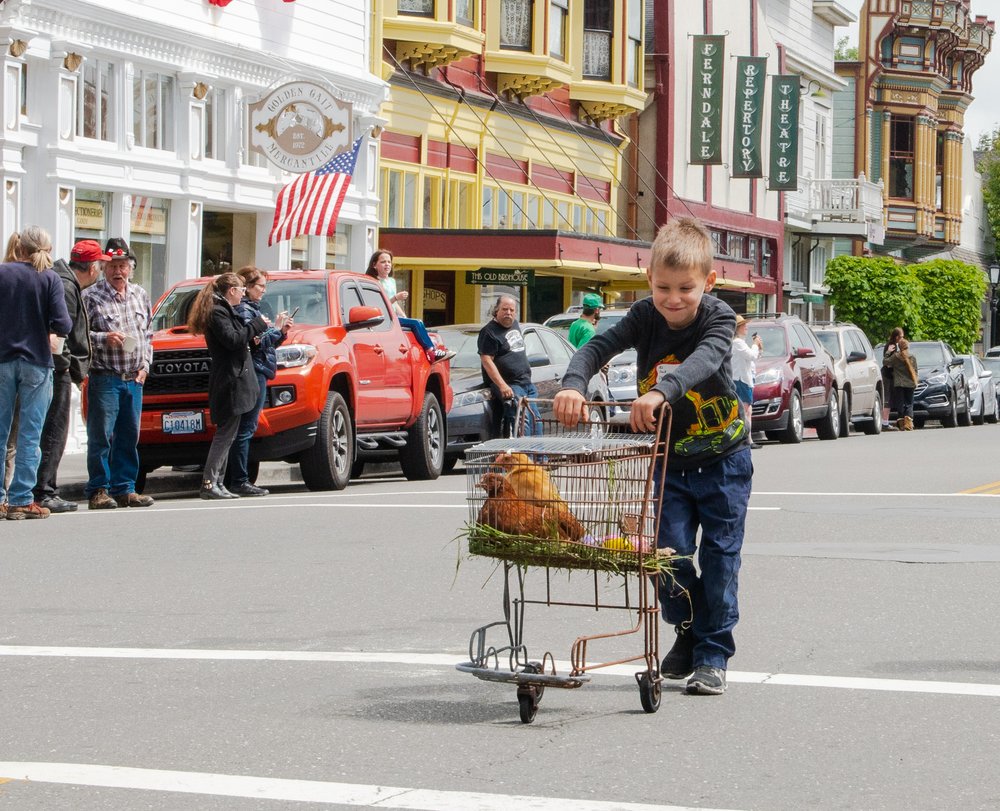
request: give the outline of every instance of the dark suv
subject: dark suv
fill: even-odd
[[[972,414],[970,388],[964,369],[964,363],[948,343],[941,341],[910,341],[908,350],[917,362],[919,380],[914,393],[913,410],[913,420],[916,427],[922,427],[927,419],[938,419],[944,427],[967,426],[972,424]],[[885,345],[879,345],[876,349],[879,358],[883,355]]]
[[[821,440],[835,440],[840,434],[839,399],[832,358],[809,327],[796,316],[779,314],[774,316],[755,316],[749,319],[748,336],[759,335],[763,343],[763,349],[756,362],[752,427],[754,431],[764,430],[769,438],[788,443],[802,442],[804,425],[814,425]]]

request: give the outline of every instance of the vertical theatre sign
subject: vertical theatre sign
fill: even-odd
[[[770,165],[768,190],[793,191],[798,190],[798,149],[799,127],[799,77],[795,75],[776,75],[772,82]]]
[[[697,165],[722,165],[722,93],[724,77],[725,36],[721,35],[698,35],[693,37],[694,49],[691,124],[691,146],[690,163]]]
[[[761,151],[764,97],[764,89],[766,77],[766,57],[751,57],[739,56],[737,62],[736,113],[734,117],[734,141],[732,178],[759,178],[763,176],[762,155]]]

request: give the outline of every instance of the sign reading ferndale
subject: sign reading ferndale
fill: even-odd
[[[485,268],[466,272],[466,283],[480,285],[503,285],[517,287],[529,286],[533,283],[534,271],[530,269],[492,269]]]
[[[770,165],[768,190],[796,191],[798,187],[799,87],[799,75],[777,75],[772,78]]]
[[[277,87],[255,102],[248,104],[250,124],[250,145],[253,150],[265,155],[272,162],[288,172],[303,173],[320,168],[339,153],[351,149],[353,145],[352,120],[352,105],[337,98],[330,89],[318,83],[309,81],[291,81]]]
[[[724,74],[725,37],[721,35],[698,35],[693,37],[694,51],[692,76],[691,139],[690,163],[697,165],[722,164],[722,97]]]
[[[759,178],[763,176],[763,168],[761,151],[764,97],[767,58],[740,56],[737,61],[736,109],[734,119],[734,137],[732,178]]]

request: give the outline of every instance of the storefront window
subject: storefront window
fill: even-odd
[[[479,322],[485,323],[493,318],[492,311],[494,305],[500,295],[508,295],[514,297],[518,302],[518,318],[520,321],[520,316],[522,296],[523,291],[522,288],[503,285],[480,285],[480,313]]]
[[[75,201],[74,234],[74,241],[85,239],[91,239],[96,241],[103,247],[110,235],[108,231],[108,219],[111,203],[111,193],[77,189]]]
[[[136,258],[136,267],[133,273],[132,281],[144,287],[154,302],[165,291],[167,259],[166,254],[166,242],[169,200],[165,199],[135,195],[132,199],[130,226],[131,233],[129,243]]]
[[[325,269],[331,269],[364,271],[359,262],[354,264],[358,267],[352,267],[349,252],[350,232],[351,226],[337,224],[335,236],[326,239],[326,246]]]
[[[301,235],[294,238],[291,242],[291,252],[290,265],[291,269],[303,269],[308,267],[308,237],[305,235]]]

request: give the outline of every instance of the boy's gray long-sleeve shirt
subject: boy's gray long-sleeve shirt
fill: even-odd
[[[691,469],[710,464],[749,444],[749,434],[742,416],[731,373],[730,356],[736,322],[735,313],[724,301],[705,295],[693,323],[679,330],[671,329],[650,298],[636,302],[625,317],[613,328],[594,337],[575,354],[563,379],[563,386],[585,394],[589,378],[615,355],[629,348],[635,348],[637,353],[637,388],[640,396],[654,389],[662,393],[673,410],[669,446],[670,466],[679,469]]]

